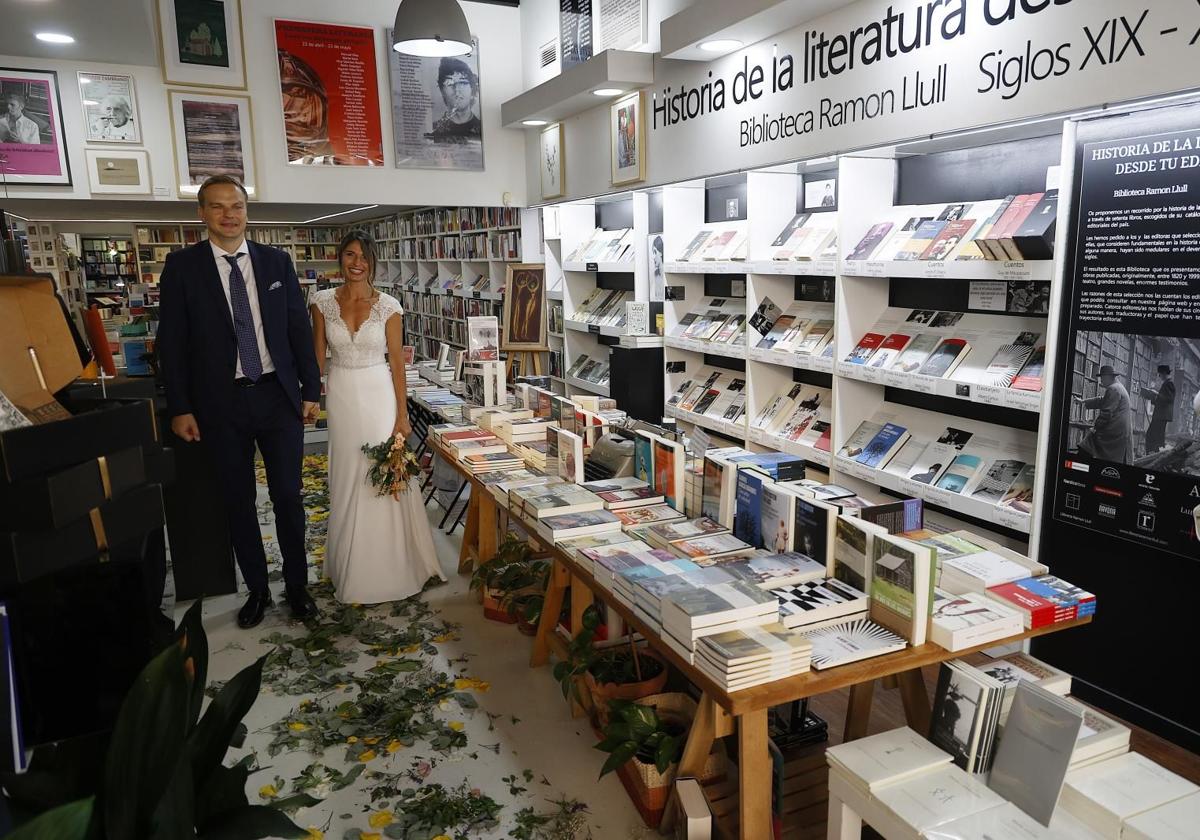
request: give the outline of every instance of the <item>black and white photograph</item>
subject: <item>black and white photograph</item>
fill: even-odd
[[[81,101],[84,113],[86,136],[88,142],[137,144],[141,142],[141,136],[134,82],[132,75],[80,72],[77,74]]]
[[[931,323],[939,314],[936,310],[914,310],[906,319],[907,323],[926,325]]]
[[[592,7],[591,0],[559,0],[559,33],[561,64],[564,71],[591,58],[593,54]]]
[[[1030,314],[1048,314],[1051,295],[1051,284],[1047,282],[1027,281],[1010,281],[1007,286],[1006,311],[1011,313]]]
[[[651,234],[649,237],[648,248],[650,271],[650,301],[663,301],[665,297],[664,258],[664,242],[661,234]]]
[[[939,311],[930,322],[930,326],[935,328],[944,327],[952,327],[958,324],[964,314],[963,312],[949,311]]]
[[[563,127],[561,123],[557,123],[542,130],[540,137],[540,178],[542,198],[547,199],[559,197],[565,194],[563,151]]]
[[[837,206],[837,178],[809,179],[804,180],[804,198],[805,210],[809,212],[820,212],[836,210]]]
[[[1118,464],[1130,464],[1148,470],[1200,477],[1200,417],[1197,412],[1200,399],[1200,339],[1083,331],[1076,333],[1076,346],[1073,352],[1067,451]]]
[[[452,170],[479,171],[484,169],[484,149],[481,116],[481,88],[478,44],[476,40],[469,54],[460,56],[426,57],[388,51],[397,168],[428,168]]]
[[[964,677],[959,673],[943,665],[939,675],[939,680],[933,703],[933,712],[930,727],[930,742],[953,755],[955,764],[965,768],[970,755],[970,750],[977,713],[984,694],[984,687]]]

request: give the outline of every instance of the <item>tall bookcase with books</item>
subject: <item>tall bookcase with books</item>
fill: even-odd
[[[536,211],[509,207],[455,207],[451,208],[420,208],[370,220],[362,225],[371,231],[379,246],[379,287],[397,296],[406,309],[406,336],[420,358],[437,358],[440,342],[461,349],[465,348],[466,318],[478,315],[499,315],[508,264],[537,259],[536,248],[527,251],[523,243],[540,243]]]

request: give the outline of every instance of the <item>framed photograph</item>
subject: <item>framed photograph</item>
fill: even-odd
[[[144,150],[129,150],[85,149],[90,189],[93,194],[115,194],[142,195],[152,193],[148,152]]]
[[[618,100],[610,106],[611,168],[611,185],[619,185],[645,180],[645,155],[644,98],[643,93],[639,91]]]
[[[375,90],[376,68],[375,29],[367,27],[275,19],[275,40],[288,164],[295,166],[334,166],[383,167],[384,161],[380,105]]]
[[[133,78],[131,75],[78,72],[77,76],[81,103],[83,107],[86,136],[86,141],[92,143],[141,143],[140,122]]]
[[[565,195],[564,131],[561,122],[542,130],[540,137],[540,166],[541,198],[546,199],[556,198]]]
[[[57,74],[53,71],[0,68],[0,101],[4,102],[0,115],[0,182],[15,185],[72,185],[66,149]]]
[[[236,176],[244,185],[250,199],[256,198],[256,178],[250,98],[243,96],[173,91],[168,91],[176,163],[177,191],[180,198],[195,197],[201,184],[212,175],[222,174]]]
[[[389,73],[391,85],[391,105],[397,168],[427,168],[453,170],[480,171],[484,168],[478,40],[475,39],[471,53],[462,56],[428,57],[405,55],[389,50]],[[393,30],[387,29],[387,43],[391,42]]]
[[[501,349],[507,351],[547,351],[547,327],[545,287],[545,264],[509,264],[507,268],[503,312]]]
[[[154,0],[156,5],[164,82],[169,85],[196,86],[210,88],[245,90],[246,85],[241,12],[241,0]]]
[[[31,255],[30,260],[31,267],[38,269],[42,268],[42,255]]]
[[[831,212],[837,210],[837,179],[833,177],[804,177],[804,187],[805,211],[810,212]]]
[[[28,238],[28,249],[31,254],[41,253],[42,247],[40,240],[32,238]]]
[[[57,267],[55,255],[50,252],[43,257],[43,264],[46,269],[56,269]]]

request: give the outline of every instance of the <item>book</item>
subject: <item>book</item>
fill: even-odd
[[[833,554],[838,516],[836,508],[815,499],[798,496],[794,502],[792,533],[792,546],[794,550],[818,562],[832,574],[833,568]]]
[[[867,617],[869,599],[865,593],[835,579],[829,578],[776,587],[770,590],[779,600],[780,619],[784,626],[791,628],[809,627]]]
[[[951,754],[955,765],[970,773],[980,773],[988,770],[1004,692],[1003,686],[979,670],[959,659],[941,664],[934,696],[929,736],[932,743]]]
[[[656,436],[653,440],[653,460],[654,474],[653,489],[662,494],[667,505],[674,508],[683,508],[684,474],[685,453],[683,444],[675,441],[671,441]]]
[[[1016,562],[995,552],[986,550],[943,559],[941,563],[941,585],[949,592],[960,595],[969,592],[982,594],[989,588],[1029,577],[1030,569],[1028,565]]]
[[[971,260],[992,259],[990,252],[985,246],[985,242],[991,231],[1007,212],[1009,207],[1016,196],[1010,195],[999,201],[992,211],[972,234],[972,244],[974,250],[965,249],[960,252],[958,259]]]
[[[705,456],[702,477],[701,506],[701,514],[711,520],[715,521],[725,528],[732,528],[737,467],[722,458],[710,454]]]
[[[712,230],[700,230],[693,238],[678,257],[678,261],[683,262],[687,262],[698,256],[698,253],[713,234]]]
[[[970,349],[970,343],[963,338],[949,337],[941,340],[931,352],[924,362],[916,372],[920,375],[936,378],[945,378],[950,376],[966,356]]]
[[[978,646],[1020,634],[1024,628],[1020,614],[979,593],[952,594],[942,589],[935,588],[932,610],[929,625],[929,640],[950,652]]]
[[[499,359],[499,320],[494,316],[481,316],[467,318],[467,361],[495,361]]]
[[[1026,464],[1000,500],[998,505],[1028,514],[1032,509],[1036,469],[1033,464]]]
[[[751,469],[738,469],[736,475],[735,508],[733,534],[738,538],[756,548],[763,548],[762,511],[763,490],[766,485],[774,483],[768,476]]]
[[[732,577],[747,582],[764,589],[769,589],[779,586],[792,585],[822,578],[827,574],[825,565],[799,553],[791,552],[772,554],[758,553],[721,562],[720,567]]]
[[[653,452],[655,436],[639,429],[635,434],[634,440],[633,477],[655,490],[662,492],[654,483],[655,476]]]
[[[753,552],[754,547],[729,533],[725,533],[675,541],[671,543],[670,550],[681,556],[692,560],[701,565],[710,565],[720,559],[743,556]]]
[[[936,483],[937,487],[953,493],[961,494],[973,485],[984,469],[987,464],[982,457],[968,453],[959,453],[946,468]]]
[[[1010,386],[1012,389],[1035,392],[1040,392],[1043,387],[1043,378],[1045,363],[1045,345],[1037,345],[1027,360],[1013,380]]]
[[[975,219],[960,219],[947,222],[933,239],[918,259],[928,261],[945,261],[950,255],[956,251],[963,238],[975,227]]]
[[[1015,238],[1016,233],[1033,218],[1034,211],[1044,203],[1045,193],[1033,193],[1018,200],[1016,210],[1000,233],[992,232],[990,239],[993,249],[999,258],[1018,261],[1025,259],[1018,247]],[[1049,215],[1052,220],[1056,215],[1057,193],[1050,207],[1055,211]],[[1034,229],[1039,227],[1035,218]]]
[[[851,261],[868,260],[881,244],[893,228],[893,222],[883,222],[872,226],[846,258]]]
[[[904,333],[891,333],[881,342],[879,346],[870,356],[866,363],[868,367],[883,369],[890,368],[898,359],[904,350],[912,340],[912,336]]]
[[[970,496],[992,504],[998,504],[1011,487],[1026,465],[1023,461],[1012,459],[998,459],[992,463]]]
[[[821,319],[813,322],[801,342],[794,348],[797,354],[819,355],[827,346],[831,346],[834,325],[832,320]]]
[[[791,488],[781,484],[774,483],[763,486],[761,501],[761,529],[764,549],[777,553],[791,551],[793,547],[792,527],[797,493]]]
[[[560,483],[548,486],[530,486],[513,488],[509,493],[510,508],[527,518],[535,520],[547,516],[568,514],[602,510],[604,506],[598,496],[573,484]]]
[[[773,622],[777,613],[777,601],[770,593],[740,581],[735,581],[703,587],[696,587],[672,593],[663,598],[662,605],[664,627],[693,630],[699,628],[716,626],[739,620],[767,617]]]
[[[858,619],[843,623],[831,625],[806,632],[805,635],[812,645],[812,669],[823,670],[904,649],[907,644],[905,639],[866,619]]]
[[[628,528],[665,522],[669,522],[685,518],[683,514],[671,506],[663,504],[626,509],[614,512],[623,526]]]
[[[667,548],[676,541],[693,539],[727,533],[728,529],[723,526],[718,522],[708,517],[702,517],[684,521],[675,521],[651,525],[647,530],[646,539],[649,543],[658,547]]]
[[[883,424],[869,420],[861,422],[855,431],[847,440],[838,453],[840,456],[855,460],[862,454],[866,447],[883,429]]]
[[[1062,792],[1062,805],[1086,824],[1106,837],[1120,837],[1122,824],[1138,815],[1200,791],[1197,786],[1137,753],[1131,752],[1112,759],[1068,772]]]
[[[1004,239],[1004,243],[1011,242],[1012,250],[1005,244],[1005,252],[1010,255],[1014,252],[1018,254],[1020,259],[1029,260],[1053,259],[1058,202],[1058,189],[1052,189],[1045,192],[1040,200],[1026,217],[1014,230],[1011,236]]]
[[[788,332],[792,325],[797,320],[795,315],[784,313],[775,319],[767,333],[761,337],[755,345],[755,349],[772,350]]]
[[[1143,812],[1124,821],[1122,828],[1122,840],[1185,840],[1195,833],[1197,825],[1200,825],[1200,793],[1193,793]]]
[[[910,480],[934,486],[973,435],[971,432],[950,427],[946,427],[938,439],[926,445],[924,450],[914,463],[907,476]]]
[[[877,434],[864,446],[862,451],[854,460],[872,469],[883,469],[890,460],[909,439],[911,435],[906,428],[890,422],[884,424]]]
[[[748,323],[751,330],[751,339],[755,342],[754,346],[772,331],[775,324],[782,315],[782,310],[768,297],[764,296],[757,307],[755,312],[750,318]]]
[[[931,220],[922,223],[915,229],[910,237],[897,251],[894,257],[895,261],[912,261],[919,260],[930,245],[947,225],[948,221],[940,220]]]
[[[909,217],[906,222],[889,237],[875,253],[874,259],[882,261],[895,261],[898,253],[908,242],[912,235],[920,225],[928,221],[933,221],[932,217],[924,216]]]
[[[925,643],[929,616],[932,605],[936,563],[935,551],[928,546],[885,533],[875,533],[871,542],[870,565],[870,615],[872,620],[907,639],[914,647]]]
[[[880,333],[868,332],[862,338],[850,354],[846,357],[845,362],[849,364],[865,365],[870,357],[882,344],[886,336]]]
[[[951,764],[951,756],[931,743],[922,735],[907,727],[895,729],[828,747],[825,753],[829,766],[847,776],[857,786],[870,793],[891,785],[947,767]]]
[[[716,233],[708,240],[703,249],[691,257],[705,260],[718,260],[736,236],[736,231],[730,230],[724,230]]]
[[[978,235],[975,241],[983,253],[986,259],[1004,261],[1007,257],[1000,243],[1000,238],[1013,229],[1015,219],[1025,207],[1030,197],[1029,194],[1019,194],[1009,198],[1004,206],[1003,212],[990,228],[986,235]]]
[[[556,543],[565,539],[620,531],[622,522],[611,512],[604,510],[596,510],[581,513],[567,514],[558,514],[542,518],[538,523],[538,533]]]
[[[578,435],[563,429],[551,429],[557,435],[558,456],[557,475],[567,481],[577,483],[582,482],[584,477],[584,452],[583,439]]]
[[[1082,707],[1028,682],[1018,685],[1005,729],[1005,736],[997,747],[988,782],[990,788],[1045,826],[1050,826],[1083,722]]]
[[[925,363],[933,351],[941,343],[941,338],[934,333],[922,333],[912,339],[891,365],[891,369],[906,373],[917,373]]]
[[[791,238],[793,234],[807,222],[811,214],[807,213],[796,213],[771,243],[772,247],[781,247]]]
[[[986,593],[988,597],[999,601],[1015,609],[1022,614],[1025,628],[1032,629],[1093,614],[1095,609],[1095,598],[1089,593],[1082,593],[1082,600],[1071,595],[1069,591],[1057,585],[1059,580],[1050,576],[1027,578],[989,588]]]
[[[1004,804],[1004,800],[985,785],[956,766],[949,766],[936,769],[928,773],[883,788],[875,794],[877,801],[898,817],[901,823],[912,827],[916,837],[940,824]]]
[[[709,805],[698,780],[694,778],[682,778],[676,780],[674,787],[674,795],[677,802],[675,840],[713,840],[713,819]]]

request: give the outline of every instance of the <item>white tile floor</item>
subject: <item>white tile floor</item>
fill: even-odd
[[[503,805],[500,828],[482,837],[508,838],[513,815],[526,805],[549,811],[547,800],[561,794],[587,804],[594,840],[621,840],[657,836],[645,828],[615,775],[596,780],[604,755],[593,749],[594,735],[585,719],[572,719],[548,666],[533,671],[527,666],[531,641],[512,626],[487,621],[468,587],[468,578],[455,573],[462,529],[449,538],[435,527],[443,512],[431,503],[428,510],[438,555],[449,583],[429,589],[424,595],[444,620],[461,624],[459,639],[439,644],[434,666],[454,675],[465,674],[491,683],[489,691],[475,694],[481,708],[468,718],[456,707],[444,713],[447,719],[465,719],[469,747],[445,756],[420,743],[389,756],[385,753],[368,764],[369,769],[393,773],[407,770],[417,758],[436,757],[436,765],[425,781],[455,787],[465,780]],[[262,625],[250,631],[238,629],[235,618],[243,596],[231,595],[210,600],[203,607],[211,654],[211,680],[225,680],[269,649],[261,640],[276,631],[299,635],[302,627],[290,621],[278,601]],[[265,749],[272,736],[264,729],[287,716],[305,698],[263,692],[245,720],[251,733],[245,749],[256,751],[261,769],[249,778],[248,795],[256,803],[259,789],[277,776],[290,780],[316,758],[308,752],[284,753],[272,758]],[[357,831],[379,831],[367,827],[367,817],[373,810],[360,781],[295,815],[297,825],[321,829],[328,840],[359,837]],[[502,777],[529,769],[534,775],[527,792],[513,798]],[[332,767],[345,769],[344,749],[330,748],[320,760]],[[363,656],[359,671],[373,663],[373,656]],[[176,606],[177,617],[190,605],[182,602]],[[497,715],[491,732],[486,712]],[[468,665],[447,662],[468,656]],[[482,747],[499,744],[497,753]],[[264,526],[271,549],[270,526]],[[280,793],[285,797],[292,791],[286,786]],[[386,619],[399,626],[402,619]]]

